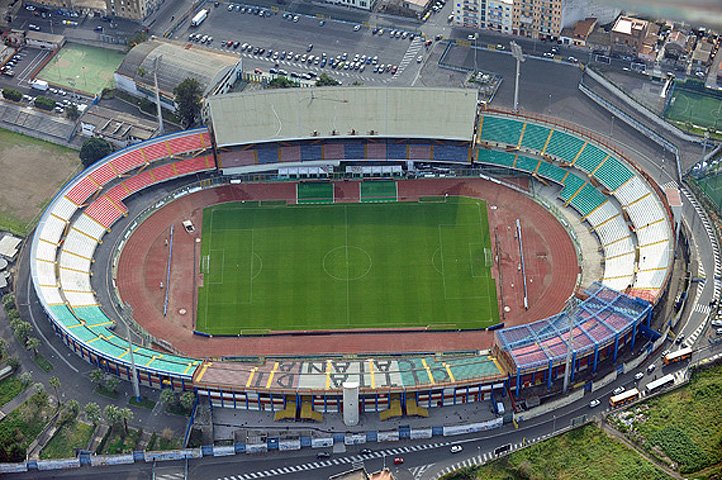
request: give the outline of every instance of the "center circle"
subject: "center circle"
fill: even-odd
[[[354,246],[340,246],[332,249],[326,253],[323,259],[323,270],[332,278],[340,281],[357,280],[363,278],[368,274],[372,266],[372,261],[370,256],[364,249]]]

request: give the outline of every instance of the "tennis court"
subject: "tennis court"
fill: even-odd
[[[125,56],[123,52],[96,47],[67,43],[38,74],[38,78],[55,85],[67,87],[73,90],[81,91],[93,95],[98,94],[105,88],[112,88],[114,84],[114,74]]]
[[[204,209],[200,265],[203,280],[198,292],[196,330],[216,335],[256,334],[277,331],[410,328],[455,329],[483,328],[498,323],[499,317],[486,206],[482,200],[451,196],[446,202],[432,203],[403,202],[362,204],[297,205],[265,207],[230,203]]]

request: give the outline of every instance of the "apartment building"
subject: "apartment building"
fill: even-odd
[[[133,20],[142,20],[157,10],[165,0],[105,0],[107,14]]]
[[[503,33],[512,33],[513,23],[513,10],[514,0],[487,0],[487,12],[486,16],[488,29]]]

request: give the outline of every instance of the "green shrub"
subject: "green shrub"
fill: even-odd
[[[41,96],[36,97],[34,102],[35,106],[41,109],[49,111],[53,110],[56,106],[56,102],[52,99],[48,97]]]
[[[4,88],[2,91],[3,96],[5,99],[18,102],[22,99],[22,93],[19,91],[15,89],[9,88]]]

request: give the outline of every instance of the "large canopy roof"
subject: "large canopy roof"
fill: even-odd
[[[210,97],[208,103],[213,133],[218,147],[270,141],[283,141],[307,138],[345,138],[359,136],[371,136],[405,138],[432,138],[471,141],[477,103],[477,91],[469,89],[396,88],[363,87],[356,88],[331,87],[327,88],[300,88],[219,95]]]

